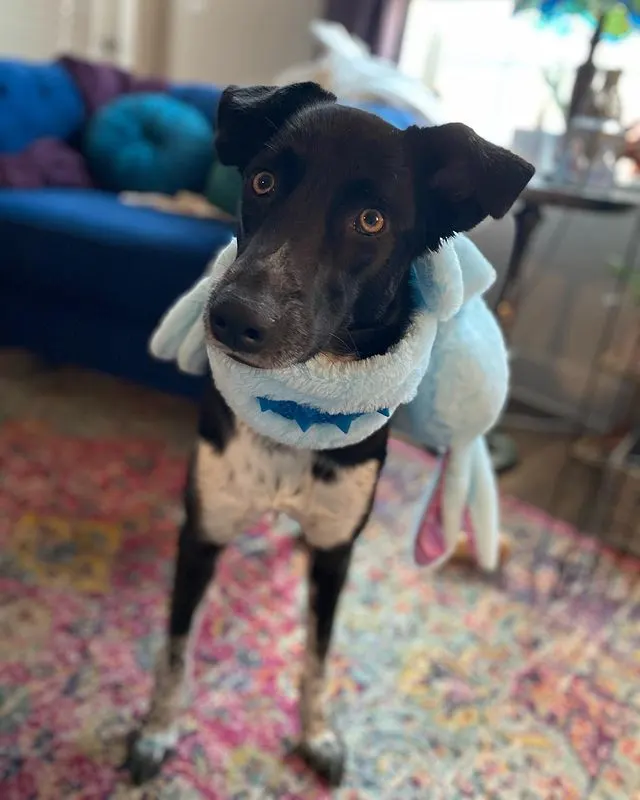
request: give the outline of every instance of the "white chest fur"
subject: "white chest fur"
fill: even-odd
[[[193,479],[198,496],[202,534],[215,543],[227,544],[269,512],[283,513],[298,522],[307,541],[313,546],[330,547],[349,541],[367,513],[378,478],[378,462],[373,460],[351,468],[341,468],[328,478],[319,478],[313,475],[313,457],[310,451],[277,444],[256,433],[245,423],[239,422],[237,431],[221,454],[207,442],[199,439],[195,456]]]

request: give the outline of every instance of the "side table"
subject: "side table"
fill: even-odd
[[[521,297],[523,267],[534,236],[545,219],[544,208],[549,207],[561,208],[570,211],[584,211],[611,214],[629,212],[640,208],[640,192],[617,188],[602,188],[563,184],[534,179],[524,191],[519,202],[520,206],[514,214],[516,228],[513,246],[495,308],[508,345],[516,319]],[[497,431],[489,435],[489,444],[497,473],[503,472],[514,467],[518,462],[517,450],[512,440],[503,433]]]

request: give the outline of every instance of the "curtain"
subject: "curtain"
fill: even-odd
[[[410,0],[327,0],[325,18],[343,24],[347,30],[367,43],[373,53],[394,60],[398,58]]]

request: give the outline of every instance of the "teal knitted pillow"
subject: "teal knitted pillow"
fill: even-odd
[[[242,175],[236,167],[223,165],[219,162],[215,162],[209,173],[204,193],[210,203],[232,215],[237,214],[242,193],[243,181]]]
[[[214,156],[213,131],[206,119],[197,109],[165,94],[132,94],[121,96],[98,111],[87,127],[84,143],[85,155],[92,175],[99,186],[112,191],[125,190],[174,194],[181,190],[200,192],[204,189]]]

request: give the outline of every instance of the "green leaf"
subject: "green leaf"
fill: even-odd
[[[621,3],[617,3],[606,15],[604,29],[604,33],[616,37],[626,36],[631,30],[631,25],[627,9]]]

